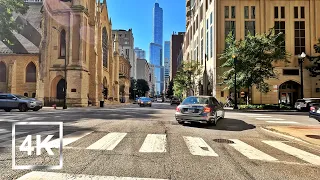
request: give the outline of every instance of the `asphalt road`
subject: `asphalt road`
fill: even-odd
[[[139,107],[135,105],[112,109],[107,108],[101,109],[88,108],[84,109],[50,110],[44,110],[37,112],[0,112],[0,180],[13,179],[23,180],[32,177],[44,177],[44,179],[69,179],[73,178],[86,179],[117,179],[126,179],[142,178],[187,180],[200,179],[208,180],[219,179],[263,179],[267,180],[274,179],[288,179],[292,180],[299,179],[320,179],[320,150],[315,147],[266,132],[261,127],[275,124],[284,126],[293,124],[314,125],[320,124],[316,121],[308,118],[306,113],[248,113],[226,112],[226,117],[218,122],[217,126],[210,126],[202,124],[190,124],[180,125],[174,121],[175,106],[159,103],[149,107]],[[12,169],[12,144],[11,137],[12,123],[19,122],[63,122],[64,143],[63,152],[63,168],[59,170],[20,170]],[[15,160],[15,165],[59,165],[59,149],[53,149],[54,156],[50,156],[42,149],[43,154],[28,156],[26,152],[18,151],[27,134],[38,135],[54,134],[52,145],[59,147],[59,142],[55,140],[59,133],[57,126],[29,125],[16,125]],[[32,141],[34,147],[36,141]]]

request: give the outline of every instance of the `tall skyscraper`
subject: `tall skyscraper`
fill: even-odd
[[[134,49],[134,50],[136,54],[136,58],[141,59],[146,59],[145,55],[145,51],[137,47]]]
[[[182,54],[181,53],[180,60],[177,58],[179,58],[179,54],[182,48],[182,46],[184,38],[185,33],[183,32],[179,32],[177,33],[173,33],[171,37],[171,45],[170,49],[171,53],[170,58],[171,59],[170,66],[170,78],[172,79],[175,77],[177,70],[179,67],[181,62],[181,58]]]
[[[153,41],[150,45],[150,62],[153,66],[154,68],[155,84],[155,94],[157,95],[161,94],[164,90],[164,76],[163,57],[162,59],[163,53],[163,10],[159,5],[159,3],[155,3],[155,5],[153,11]]]
[[[170,60],[171,62],[170,57],[170,41],[165,41],[164,46],[164,71],[165,85],[165,89],[167,89],[169,83],[170,77]]]

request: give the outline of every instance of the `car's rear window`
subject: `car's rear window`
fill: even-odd
[[[300,99],[298,100],[296,101],[298,102],[305,102],[305,100]]]
[[[151,101],[151,99],[149,98],[140,98],[141,100],[146,101]]]
[[[203,97],[187,97],[182,103],[182,105],[195,104],[208,104],[209,102],[209,98]]]

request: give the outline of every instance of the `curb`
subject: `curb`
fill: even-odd
[[[265,127],[259,127],[263,130],[267,132],[275,134],[279,136],[282,136],[286,138],[294,140],[300,142],[304,143],[308,145],[312,145],[315,146],[320,147],[320,145],[313,143],[311,143],[307,141],[301,139],[290,135],[287,133],[281,132],[272,128],[269,129]]]

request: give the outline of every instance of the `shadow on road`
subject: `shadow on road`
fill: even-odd
[[[200,128],[210,129],[215,130],[234,131],[242,131],[247,130],[254,129],[257,127],[251,124],[248,124],[245,122],[241,120],[237,119],[226,119],[228,118],[219,120],[216,126],[205,124],[197,123],[185,124],[185,126]]]

